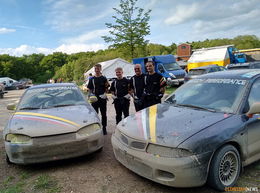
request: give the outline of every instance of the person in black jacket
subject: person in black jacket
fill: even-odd
[[[166,82],[165,78],[161,75],[155,72],[155,68],[154,63],[153,61],[149,61],[146,63],[146,67],[148,74],[145,76],[147,76],[146,80],[146,84],[144,90],[144,97],[143,95],[144,101],[144,108],[151,106],[155,104],[161,103],[161,98],[162,98],[165,91]]]
[[[129,116],[129,112],[130,100],[131,96],[129,93],[129,80],[128,80],[124,77],[123,76],[123,69],[119,67],[115,69],[115,70],[117,78],[112,82],[110,90],[112,94],[112,98],[114,99],[114,105],[116,113],[116,124],[118,124],[122,119],[122,113],[124,114],[124,118],[125,117]]]
[[[136,64],[134,67],[135,74],[130,80],[130,85],[131,93],[134,99],[134,104],[136,112],[137,111],[139,111],[143,109],[143,102],[142,98],[144,90],[146,77],[142,72],[141,66],[140,64]]]
[[[101,65],[99,64],[95,64],[97,65],[94,65],[95,74],[96,75],[89,79],[89,80],[87,88],[89,89],[90,94],[94,94],[97,98],[98,100],[92,104],[93,108],[96,110],[97,114],[100,108],[101,115],[101,119],[103,130],[103,134],[106,135],[107,133],[106,127],[107,125],[107,114],[106,116],[107,108],[107,98],[106,93],[108,89],[109,85],[108,81],[106,77],[102,75],[101,70]]]

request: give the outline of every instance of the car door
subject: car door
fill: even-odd
[[[249,119],[247,124],[248,134],[248,154],[249,158],[252,158],[252,161],[256,159],[260,156],[260,114],[256,114],[251,118]],[[248,98],[249,106],[252,106],[253,103],[260,102],[260,78],[258,78],[253,84],[250,91]]]

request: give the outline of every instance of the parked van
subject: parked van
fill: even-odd
[[[17,89],[12,87],[17,87],[13,85],[15,84],[13,83],[17,83],[19,82],[15,80],[8,77],[1,77],[0,79],[0,83],[2,83],[5,87],[6,90],[13,89]],[[20,87],[17,86],[19,90]]]
[[[176,62],[175,57],[172,55],[160,55],[158,56],[152,56],[141,58],[137,58],[133,59],[133,64],[139,64],[142,66],[142,70],[145,74],[146,70],[145,65],[147,61],[153,61],[155,65],[155,71],[165,77],[168,85],[178,85],[184,83],[184,78],[186,74],[186,71],[181,68]]]

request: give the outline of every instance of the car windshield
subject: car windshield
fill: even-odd
[[[176,63],[170,63],[168,64],[163,64],[165,69],[168,71],[178,70],[182,68]]]
[[[242,98],[243,91],[247,82],[246,80],[230,79],[193,79],[177,89],[166,101],[167,102],[172,104],[194,108],[207,110],[212,111],[230,113],[234,113],[236,112]]]
[[[206,71],[205,69],[191,69],[188,74],[191,75],[201,75],[207,72]]]
[[[65,106],[69,106],[86,104],[84,98],[80,92],[77,87],[73,86],[56,86],[58,87],[39,88],[27,90],[27,91],[22,98],[20,103],[18,107],[18,110],[25,110],[45,108],[53,108]]]

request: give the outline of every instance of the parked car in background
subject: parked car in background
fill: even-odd
[[[187,75],[184,77],[184,81],[186,82],[190,80],[203,74],[205,74],[215,72],[222,71],[226,69],[222,66],[214,65],[209,65],[207,66],[206,66],[190,69]]]
[[[79,89],[75,84],[69,83],[60,83],[56,84],[48,84],[33,86],[27,89],[23,95],[14,113],[9,120],[3,132],[7,161],[18,164],[27,164],[44,162],[75,157],[90,153],[95,151],[102,150],[104,140],[100,120],[96,112],[91,105],[87,102]],[[10,110],[14,108],[14,104],[6,106]]]
[[[27,78],[22,78],[24,79],[21,79],[18,81],[24,85],[24,88],[28,88],[32,86],[33,86],[32,80]]]
[[[24,82],[20,82],[16,81],[17,82],[13,82],[10,86],[6,87],[7,90],[14,90],[25,89],[26,88],[26,84]]]
[[[223,191],[228,187],[235,187],[236,182],[240,174],[241,168],[260,159],[260,70],[249,70],[229,71],[225,71],[205,74],[191,80],[180,87],[166,99],[164,103],[152,106],[127,117],[120,122],[112,136],[112,144],[114,153],[117,160],[127,168],[140,175],[156,182],[166,185],[176,187],[191,187],[200,186],[206,183],[218,190]]]
[[[6,93],[4,84],[0,83],[0,98],[3,98],[5,93]]]
[[[229,70],[233,70],[242,69],[260,69],[260,61],[255,61],[255,62],[239,63],[233,64],[229,64],[225,67]]]
[[[6,90],[12,90],[16,89],[16,90],[25,88],[23,83],[21,83],[11,78],[7,77],[1,77],[0,79],[0,83],[4,84]]]

